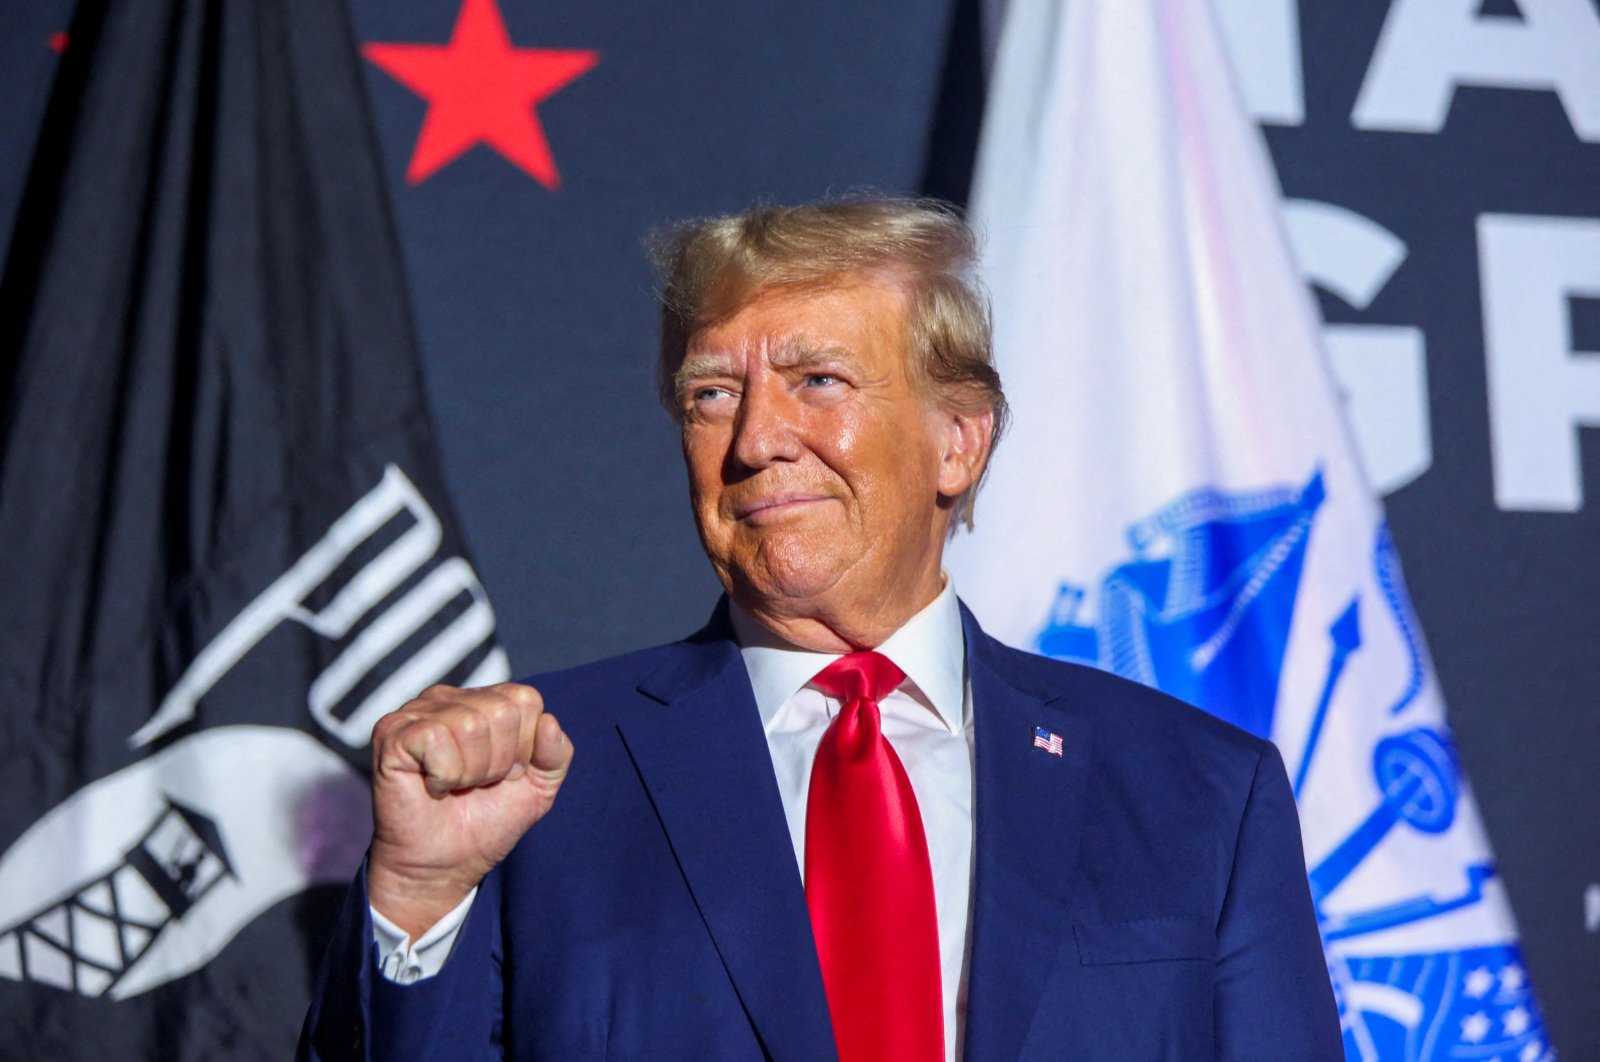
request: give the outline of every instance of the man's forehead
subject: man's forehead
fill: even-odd
[[[904,338],[908,301],[903,286],[887,278],[860,274],[848,274],[805,285],[770,286],[758,289],[691,334],[686,345],[687,353],[738,357],[760,352],[774,364],[806,363],[821,357],[847,355],[864,340],[889,338],[899,347]]]

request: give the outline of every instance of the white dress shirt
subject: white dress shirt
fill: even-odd
[[[916,795],[927,838],[932,871],[940,949],[946,1058],[954,1062],[961,1054],[969,962],[973,865],[973,722],[960,610],[949,578],[938,597],[876,649],[904,671],[907,681],[880,702],[882,730],[901,760]],[[809,682],[839,655],[807,651],[782,642],[733,605],[731,617],[765,731],[799,871],[804,874],[805,819],[812,763],[824,732],[841,705]],[[408,984],[439,972],[476,895],[476,890],[413,944],[402,930],[373,909],[372,918],[382,976]]]
[[[952,1062],[960,1056],[965,1008],[973,863],[973,727],[960,610],[949,578],[939,596],[875,649],[904,671],[907,680],[879,703],[883,731],[904,766],[917,799],[927,839],[932,872],[940,948],[946,1056]],[[839,655],[804,651],[779,641],[734,606],[731,615],[764,726],[798,864],[803,876],[806,812],[812,763],[824,732],[841,705],[808,682]]]

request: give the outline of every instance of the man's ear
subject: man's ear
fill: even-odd
[[[941,410],[943,443],[938,480],[938,489],[941,496],[955,498],[972,487],[980,477],[989,457],[994,421],[994,411],[986,407],[976,412]]]

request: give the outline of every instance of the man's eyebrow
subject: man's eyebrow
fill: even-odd
[[[674,379],[680,387],[687,380],[709,376],[724,375],[731,375],[733,371],[732,358],[725,354],[710,352],[701,352],[687,355],[674,374]]]
[[[675,401],[682,403],[698,381],[710,378],[735,376],[733,359],[729,354],[712,352],[701,352],[687,355],[673,376]]]
[[[772,349],[769,355],[770,362],[774,367],[786,369],[802,368],[826,363],[853,360],[847,348],[834,344],[818,344],[797,338]]]

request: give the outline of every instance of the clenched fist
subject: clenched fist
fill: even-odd
[[[459,903],[550,808],[572,761],[573,749],[556,719],[545,713],[539,692],[526,684],[505,683],[471,690],[437,685],[378,722],[373,731],[374,835],[366,878],[371,906],[415,938]]]

